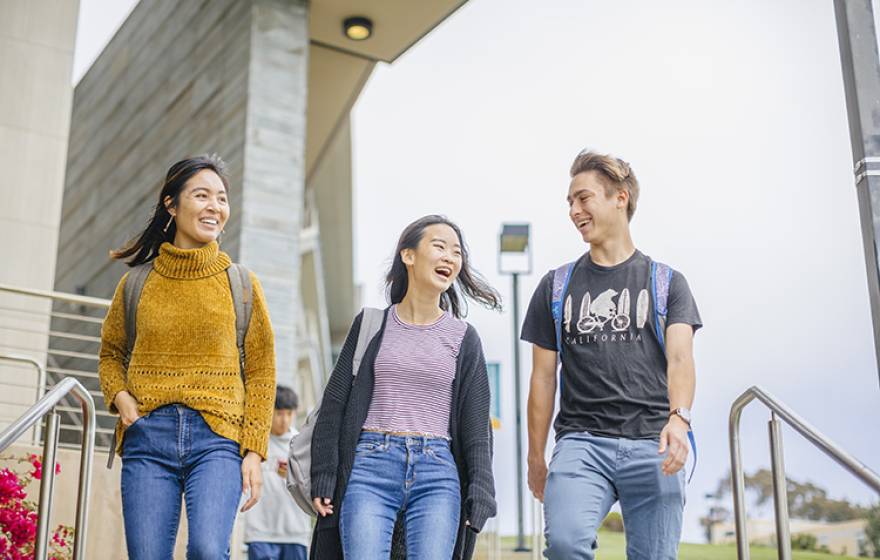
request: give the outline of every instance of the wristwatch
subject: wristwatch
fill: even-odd
[[[672,410],[669,415],[670,419],[674,414],[681,418],[690,427],[692,422],[691,411],[686,408],[680,407]]]

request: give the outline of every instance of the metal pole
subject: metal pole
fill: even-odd
[[[0,360],[21,363],[31,365],[36,369],[38,374],[37,387],[37,402],[44,396],[46,388],[46,373],[45,369],[40,362],[30,357],[10,354],[0,354]],[[32,439],[33,446],[39,446],[42,439],[42,426],[41,422],[34,423],[34,433]]]
[[[513,346],[514,368],[515,402],[516,458],[517,480],[517,519],[518,525],[517,544],[515,551],[519,552],[531,550],[525,546],[524,523],[523,458],[521,404],[520,361],[519,354],[519,319],[518,274],[513,272],[512,277],[513,301]]]
[[[737,554],[738,560],[750,560],[750,553],[748,541],[748,532],[745,505],[745,489],[739,429],[742,410],[744,406],[754,398],[750,393],[746,392],[732,405],[729,421],[729,435],[731,466],[731,480],[734,508]]]
[[[46,560],[48,556],[48,536],[50,524],[50,518],[55,476],[56,452],[60,425],[59,420],[59,415],[53,411],[48,416],[42,463],[42,472],[35,547],[35,560]]]
[[[75,397],[80,401],[83,421],[78,496],[76,511],[76,530],[74,539],[73,560],[84,560],[86,550],[90,491],[95,442],[96,418],[94,403],[89,392],[83,391],[73,391]],[[115,449],[110,449],[109,453],[115,453]]]
[[[880,64],[872,4],[872,0],[835,0],[834,4],[850,134],[863,243],[868,279],[869,296],[872,314],[877,364],[880,365],[880,270],[878,266],[878,254],[880,238],[880,113],[877,108],[880,97]]]
[[[774,501],[778,556],[779,560],[791,560],[792,555],[787,494],[787,485],[784,464],[782,441],[781,423],[778,419],[775,412],[771,412],[771,419],[768,424],[769,432]]]
[[[533,513],[533,524],[532,547],[532,560],[541,560],[544,546],[543,545],[543,512],[542,503],[535,499],[534,498],[532,511]]]

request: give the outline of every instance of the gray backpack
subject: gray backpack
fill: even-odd
[[[236,340],[239,356],[240,374],[244,383],[244,372],[245,356],[244,343],[252,313],[253,300],[252,295],[252,285],[248,269],[242,265],[233,263],[226,270],[232,297],[236,320]],[[137,309],[145,282],[153,267],[153,260],[133,267],[129,273],[124,286],[124,299],[125,328],[127,340],[126,354],[124,358],[124,365],[127,372],[136,338]],[[107,468],[111,468],[115,457],[116,435],[114,430],[111,442]]]
[[[311,448],[314,429],[320,410],[320,403],[308,416],[300,432],[291,439],[288,462],[287,489],[296,503],[304,512],[313,516],[317,515],[312,505],[310,472],[311,468]],[[356,376],[366,349],[372,339],[380,330],[384,317],[384,310],[373,308],[364,308],[360,329],[352,364],[352,377]]]

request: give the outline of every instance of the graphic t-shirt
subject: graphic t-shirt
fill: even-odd
[[[612,267],[596,265],[587,253],[575,264],[563,302],[560,408],[554,423],[557,439],[568,432],[587,431],[595,435],[634,439],[657,438],[668,420],[669,410],[666,356],[655,331],[654,304],[650,281],[650,259],[637,250],[628,260]],[[556,352],[556,334],[551,309],[553,274],[552,270],[541,280],[532,297],[522,329],[521,339]],[[675,270],[669,287],[667,326],[678,323],[690,324],[696,332],[702,325],[697,307],[684,276]]]

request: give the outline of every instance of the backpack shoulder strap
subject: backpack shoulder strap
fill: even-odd
[[[240,373],[244,378],[245,356],[245,339],[252,313],[253,304],[252,289],[252,284],[249,271],[244,265],[233,263],[226,270],[230,286],[235,314],[236,328],[236,341],[239,355]]]
[[[651,289],[655,304],[655,327],[657,336],[664,351],[665,351],[665,334],[668,312],[668,299],[671,282],[674,270],[669,266],[657,261],[651,260]],[[688,437],[693,455],[693,462],[690,474],[686,480],[689,484],[693,476],[697,465],[697,445],[693,429],[688,429]]]
[[[127,341],[125,363],[127,369],[136,339],[137,309],[146,279],[153,268],[153,262],[151,261],[133,267],[129,272],[123,289],[124,301],[124,312],[126,337]]]
[[[553,277],[551,297],[551,311],[555,328],[557,352],[557,361],[561,361],[562,345],[562,336],[563,302],[576,261],[571,262],[561,266],[553,271]]]
[[[352,365],[352,376],[357,375],[364,355],[369,344],[372,339],[381,328],[385,315],[385,311],[381,309],[367,307],[363,309],[363,313],[356,347]]]
[[[665,332],[668,310],[668,297],[673,273],[673,269],[666,264],[656,261],[651,260],[651,288],[652,294],[655,304],[655,330],[661,345],[665,351]]]

